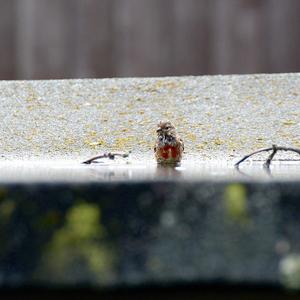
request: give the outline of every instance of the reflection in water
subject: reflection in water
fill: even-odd
[[[177,165],[157,165],[155,176],[156,176],[160,179],[171,179],[181,177],[182,173]]]
[[[239,166],[235,166],[234,170],[235,169],[236,170],[238,174],[244,176],[242,177],[251,178],[255,179],[257,176],[257,174],[253,174],[253,175],[248,174],[245,172],[241,170]],[[263,165],[263,168],[264,172],[268,177],[273,178],[272,171],[271,173],[271,168],[265,165]]]
[[[114,179],[115,179],[116,175],[114,171],[109,171],[105,173],[99,172],[98,169],[92,169],[88,172],[90,172],[91,179],[93,176],[93,179],[100,181],[102,180],[106,180],[110,181]]]
[[[267,169],[262,170],[261,162],[254,162],[250,166],[244,165],[239,169],[235,169],[232,162],[222,160],[208,161],[191,158],[182,161],[180,167],[168,166],[159,166],[152,160],[145,160],[141,159],[123,163],[116,161],[109,161],[109,163],[101,163],[90,165],[83,165],[76,161],[16,161],[11,162],[4,161],[0,162],[0,182],[16,182],[20,183],[27,182],[66,182],[70,183],[79,182],[88,183],[95,182],[128,181],[126,180],[141,181],[154,181],[158,179],[170,179],[179,177],[189,180],[228,180],[245,179],[245,176],[255,180],[265,179],[266,175]],[[272,165],[272,175],[279,179],[300,179],[300,164],[295,162],[274,162]]]

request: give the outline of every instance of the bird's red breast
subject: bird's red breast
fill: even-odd
[[[175,146],[169,145],[165,145],[162,147],[157,147],[156,150],[156,158],[158,162],[163,163],[177,163],[181,161],[183,149],[181,142],[178,142]]]
[[[160,153],[160,156],[165,159],[172,159],[170,158],[177,159],[175,158],[179,157],[179,147],[177,146],[173,146],[167,145],[159,149]]]

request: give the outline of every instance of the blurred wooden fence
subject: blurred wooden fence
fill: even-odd
[[[300,0],[294,0],[0,0],[0,79],[11,79],[132,76],[147,76],[197,74],[276,72],[300,71]]]

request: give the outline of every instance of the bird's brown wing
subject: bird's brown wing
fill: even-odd
[[[184,143],[182,139],[181,138],[179,139],[182,149],[183,152],[184,150]]]

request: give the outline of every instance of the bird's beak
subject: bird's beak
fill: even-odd
[[[156,130],[157,133],[162,132],[162,128],[161,127],[157,127],[159,128]]]

